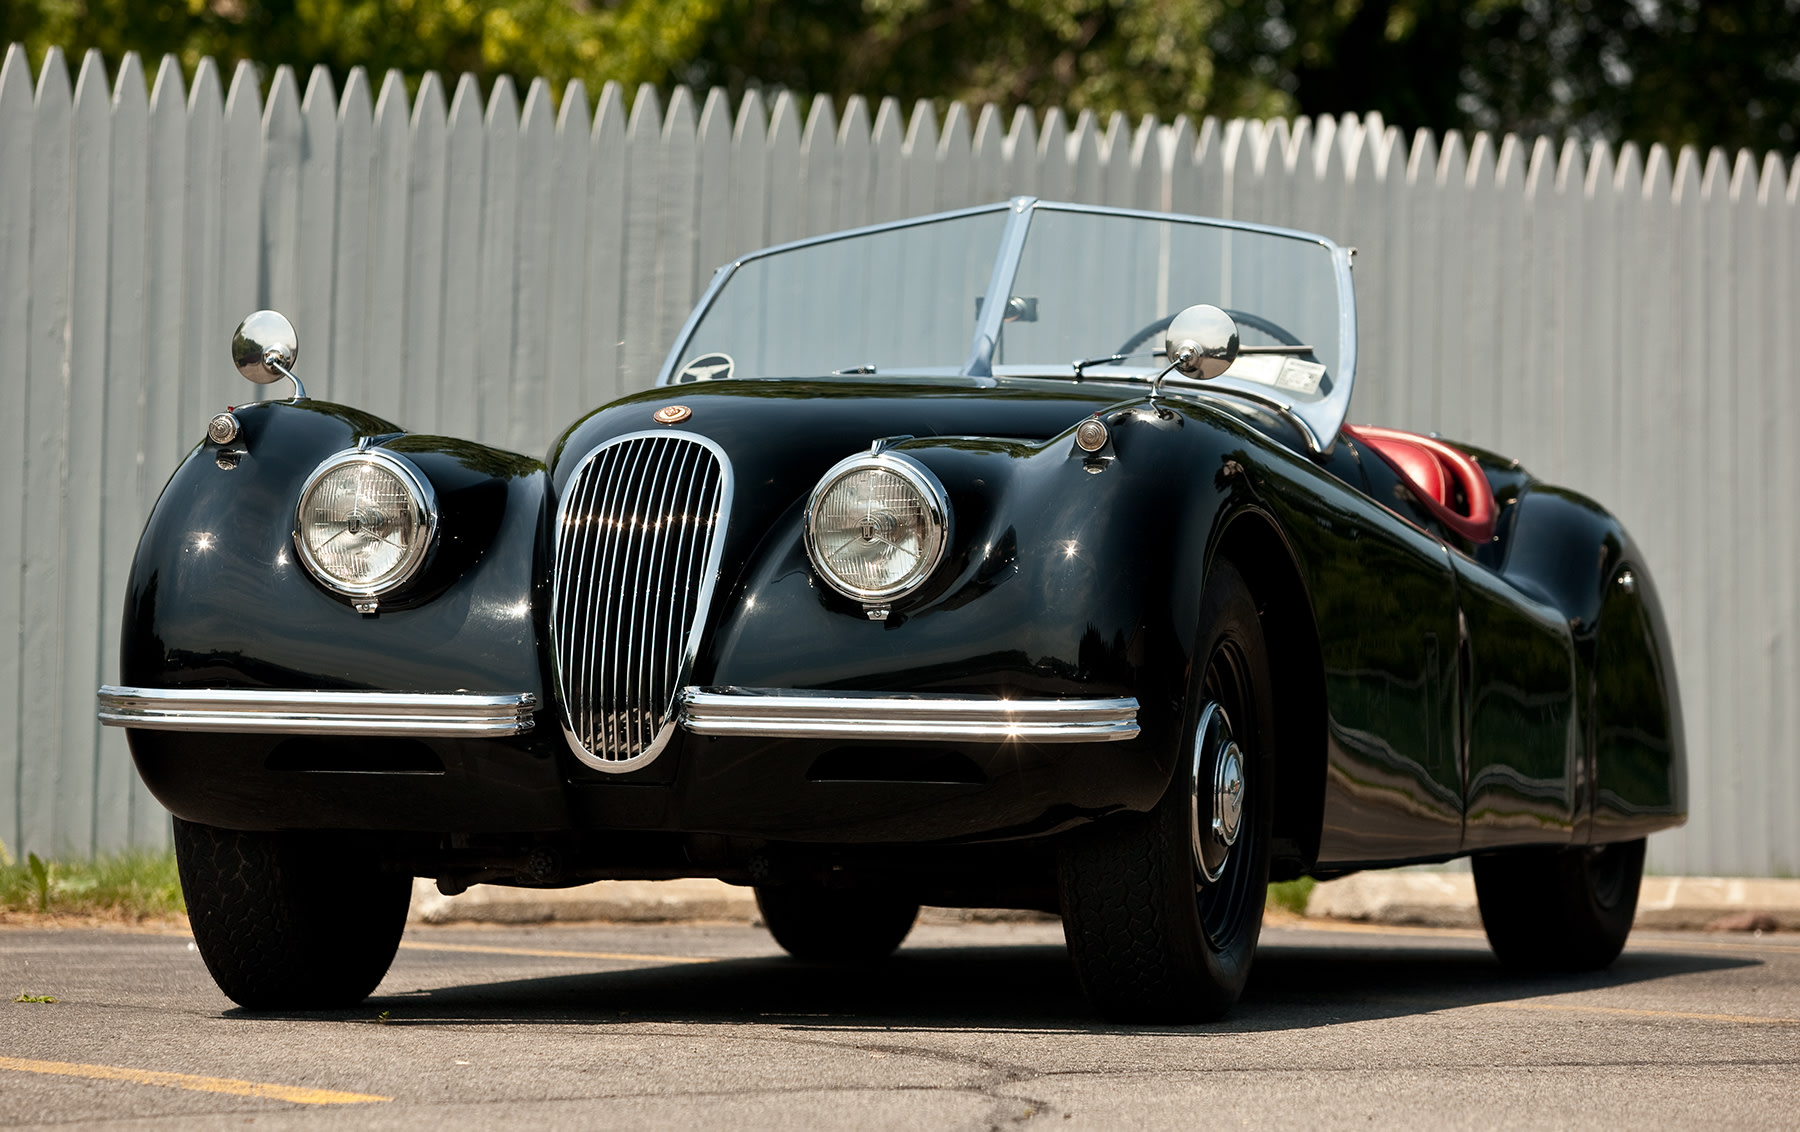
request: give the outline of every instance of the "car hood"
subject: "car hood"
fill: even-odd
[[[660,387],[616,401],[583,419],[560,438],[549,454],[553,485],[558,492],[576,466],[594,448],[615,437],[641,431],[677,431],[708,437],[727,452],[740,485],[761,484],[791,498],[792,489],[780,490],[779,485],[796,478],[807,488],[831,465],[885,437],[986,437],[1042,441],[1068,430],[1085,417],[1142,394],[1115,386],[1057,381],[1008,379],[982,384],[968,377],[870,380],[734,380]],[[688,411],[672,424],[658,421],[657,412],[676,405]]]
[[[728,457],[731,501],[720,565],[722,579],[729,587],[772,537],[786,546],[813,487],[832,465],[884,438],[914,437],[913,450],[932,437],[957,438],[955,445],[967,448],[967,438],[980,438],[1022,462],[1045,441],[1073,429],[1082,419],[1114,405],[1133,391],[1093,384],[1010,380],[982,385],[969,378],[872,380],[734,380],[661,387],[614,402],[584,419],[560,439],[550,454],[552,493],[557,501],[589,453],[616,437],[660,432],[705,437]],[[677,405],[686,410],[676,421],[663,424],[657,412]]]

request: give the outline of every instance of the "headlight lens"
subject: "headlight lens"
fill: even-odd
[[[379,449],[343,452],[324,462],[311,474],[300,495],[294,538],[302,560],[319,582],[340,593],[352,596],[370,596],[390,591],[410,578],[420,565],[435,533],[437,514],[435,498],[429,484],[409,461]]]
[[[867,602],[886,601],[910,591],[924,582],[941,559],[946,545],[949,513],[947,497],[939,481],[922,465],[898,453],[856,456],[833,467],[815,488],[809,504],[806,531],[809,556],[822,577],[842,594]]]

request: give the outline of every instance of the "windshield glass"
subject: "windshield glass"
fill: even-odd
[[[1335,270],[1329,249],[1316,241],[1261,231],[1246,231],[1194,222],[1067,211],[1041,206],[1034,215],[1013,286],[1009,311],[1021,314],[1004,325],[994,358],[994,372],[1071,372],[1072,361],[1130,353],[1130,358],[1100,361],[1084,370],[1094,378],[1163,368],[1158,351],[1170,317],[1184,307],[1205,302],[1228,310],[1237,323],[1245,353],[1226,375],[1281,389],[1284,397],[1307,399],[1327,396],[1339,362],[1339,311]]]
[[[743,262],[720,291],[689,338],[674,382],[729,377],[816,377],[838,372],[959,372],[969,357],[980,301],[989,285],[1008,214],[1004,205],[988,211],[807,245]]]

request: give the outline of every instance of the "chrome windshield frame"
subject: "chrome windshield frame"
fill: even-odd
[[[1011,200],[882,223],[796,240],[749,253],[720,267],[678,333],[657,376],[656,386],[670,385],[695,330],[726,283],[745,264],[796,249],[910,227],[1004,210],[1008,213],[994,265],[961,375],[988,387],[996,383],[993,360],[1006,309],[1035,213],[1044,210],[1204,226],[1313,243],[1328,252],[1335,275],[1339,324],[1337,370],[1333,372],[1331,393],[1316,401],[1285,398],[1254,382],[1222,376],[1204,384],[1169,383],[1164,390],[1248,399],[1276,409],[1298,424],[1314,454],[1329,451],[1348,412],[1357,368],[1357,326],[1350,250],[1319,234],[1270,225],[1178,213],[1048,201],[1022,195]],[[1207,302],[1207,296],[1191,296],[1194,302]],[[1038,367],[1005,367],[1010,371]],[[1062,376],[1051,371],[1038,376]]]
[[[671,384],[694,332],[723,288],[741,267],[752,262],[804,248],[896,230],[965,217],[1014,210],[1016,201],[997,202],[870,225],[790,241],[749,252],[717,268],[709,284],[683,324],[666,356],[653,384],[660,387]],[[1002,248],[1018,219],[1016,213],[1010,216],[1002,237]],[[990,278],[988,296],[993,295],[997,270]],[[962,372],[968,373],[967,361]],[[1011,274],[1005,279],[1010,284]]]

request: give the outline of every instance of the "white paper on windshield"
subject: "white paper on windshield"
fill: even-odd
[[[1272,386],[1277,385],[1285,359],[1281,356],[1256,354],[1258,355],[1240,355],[1223,376],[1232,377]]]
[[[1309,395],[1317,395],[1326,367],[1322,364],[1304,361],[1293,357],[1284,357],[1274,382],[1277,387]]]
[[[1246,354],[1238,357],[1225,375],[1307,395],[1317,395],[1326,369],[1324,365],[1289,356],[1266,354]]]

